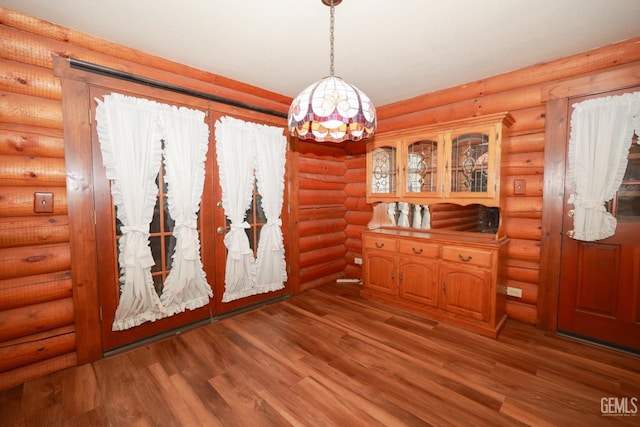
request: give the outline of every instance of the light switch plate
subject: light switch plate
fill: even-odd
[[[514,185],[513,194],[516,195],[524,195],[526,190],[526,180],[524,179],[515,179],[514,181]]]
[[[34,213],[53,213],[53,193],[49,192],[34,192]]]

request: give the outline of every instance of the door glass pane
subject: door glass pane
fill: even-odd
[[[173,235],[173,231],[175,223],[169,212],[167,197],[168,186],[164,177],[164,163],[161,161],[161,166],[156,180],[159,190],[152,220],[150,224],[150,232],[149,245],[155,262],[151,269],[153,279],[155,288],[159,296],[162,292],[164,284],[172,266],[172,259],[177,241]],[[120,238],[122,234],[121,229],[122,223],[116,218],[116,239]],[[117,245],[119,257],[119,245]]]
[[[396,189],[396,149],[392,147],[381,147],[376,149],[372,153],[372,165],[371,169],[372,173],[371,182],[371,193],[394,193]]]
[[[452,140],[451,169],[451,192],[487,192],[488,156],[488,135],[477,133],[460,135]]]
[[[435,192],[437,188],[437,151],[438,145],[436,141],[426,140],[413,143],[408,146],[408,153],[406,175],[406,191],[410,193],[419,192]]]
[[[616,217],[619,222],[640,222],[640,148],[637,135],[634,135],[628,156],[628,164],[621,184],[615,197],[609,204],[609,211]]]
[[[262,227],[266,222],[267,220],[263,210],[261,201],[262,199],[261,195],[257,192],[257,187],[254,183],[253,197],[250,205],[245,215],[245,220],[251,226],[244,230],[248,238],[250,247],[254,253],[254,257],[257,257],[257,250],[259,241],[260,231]],[[226,216],[225,225],[226,231],[230,230],[231,220]]]
[[[617,208],[617,220],[623,222],[640,222],[640,184],[623,184],[620,188],[618,193]]]

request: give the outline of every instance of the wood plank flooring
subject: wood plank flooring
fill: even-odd
[[[529,325],[510,321],[497,341],[358,297],[356,285],[332,285],[318,288],[281,302],[238,315],[115,355],[91,364],[75,367],[0,392],[0,424],[4,426],[389,426],[519,426],[561,426],[640,426],[640,414],[634,414],[630,398],[640,398],[640,358],[544,333]],[[628,401],[627,416],[603,416],[601,403],[602,398],[618,398],[612,402]]]

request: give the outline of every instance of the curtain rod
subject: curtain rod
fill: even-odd
[[[70,67],[76,69],[119,79],[152,87],[192,96],[237,107],[278,117],[287,118],[287,113],[285,113],[251,104],[190,89],[175,85],[169,84],[152,79],[87,62],[76,59],[69,58]]]

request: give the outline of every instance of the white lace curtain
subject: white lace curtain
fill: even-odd
[[[616,218],[606,211],[605,203],[614,197],[622,181],[627,165],[627,157],[634,132],[640,132],[640,92],[622,95],[593,99],[572,105],[574,109],[571,118],[571,131],[569,145],[569,159],[568,182],[574,191],[567,202],[574,205],[574,238],[578,240],[591,241],[603,239],[614,235],[617,224]]]
[[[225,116],[216,122],[216,139],[217,159],[222,190],[222,204],[230,223],[230,230],[226,235],[224,241],[227,248],[227,256],[225,276],[225,290],[222,301],[227,302],[248,296],[282,289],[287,278],[280,214],[282,209],[284,192],[284,176],[286,156],[286,141],[281,128],[251,123]],[[261,230],[256,260],[254,258],[245,229],[250,227],[246,220],[246,213],[252,201],[255,180],[261,197],[261,206],[268,220]]]
[[[112,181],[111,191],[118,218],[122,224],[119,245],[119,263],[121,270],[121,293],[112,330],[123,330],[177,313],[187,308],[192,309],[205,305],[213,294],[205,278],[200,257],[200,245],[195,223],[203,188],[204,166],[208,140],[208,129],[201,111],[178,108],[148,100],[112,93],[99,100],[96,112],[97,131],[108,180]],[[173,258],[173,267],[168,277],[161,298],[155,291],[151,271],[154,261],[149,244],[149,230],[158,193],[156,181],[162,157],[162,138],[166,143],[165,164],[167,172],[169,211],[176,223],[174,230],[177,243]]]

